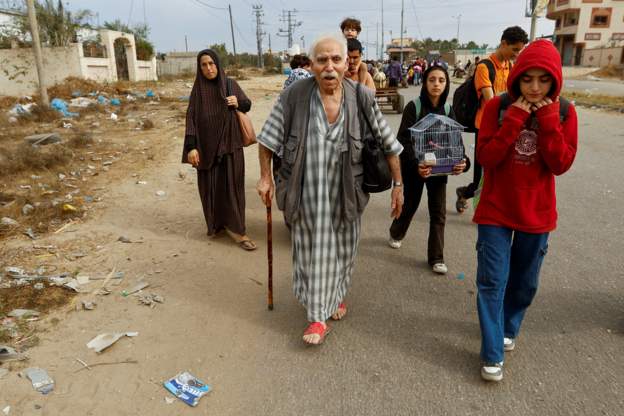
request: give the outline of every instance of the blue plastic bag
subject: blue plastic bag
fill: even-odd
[[[68,111],[68,106],[66,102],[60,99],[56,98],[54,98],[51,103],[51,108],[52,108],[62,113],[64,117],[76,117],[80,114],[71,112]]]

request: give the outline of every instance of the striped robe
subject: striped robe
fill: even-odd
[[[342,187],[342,151],[347,149],[345,134],[345,106],[343,101],[338,119],[331,126],[326,117],[318,88],[315,88],[310,103],[310,116],[306,141],[306,153],[300,214],[291,226],[292,255],[293,259],[293,291],[299,301],[307,310],[307,317],[310,322],[324,322],[335,312],[345,296],[350,285],[353,266],[360,238],[361,218],[349,223],[343,219],[341,191]],[[281,157],[284,137],[284,120],[282,103],[278,100],[258,137],[260,143]],[[381,134],[385,153],[398,154],[402,149],[375,104],[375,119],[371,121]]]

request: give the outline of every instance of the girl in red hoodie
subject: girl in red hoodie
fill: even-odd
[[[540,268],[548,247],[547,242],[549,233],[555,229],[557,217],[555,187],[555,176],[565,173],[573,164],[577,147],[577,118],[574,106],[559,96],[562,84],[561,60],[558,52],[550,41],[538,40],[528,45],[518,57],[508,79],[508,95],[496,97],[487,103],[482,120],[477,151],[478,159],[484,169],[483,189],[473,220],[478,226],[477,304],[482,335],[481,358],[483,362],[481,373],[483,380],[502,381],[504,352],[513,350],[523,317],[537,290]]]

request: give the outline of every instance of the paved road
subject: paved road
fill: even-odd
[[[560,221],[558,230],[552,235],[549,254],[543,268],[541,289],[527,316],[516,350],[508,356],[504,382],[497,385],[484,384],[479,377],[479,331],[475,305],[475,228],[470,221],[470,212],[460,216],[453,211],[452,189],[467,181],[467,177],[451,178],[448,189],[446,242],[445,255],[451,272],[443,278],[430,272],[426,262],[427,210],[419,211],[400,251],[386,247],[389,220],[388,195],[375,195],[364,216],[362,239],[349,301],[351,309],[347,320],[334,325],[335,330],[321,348],[303,348],[298,339],[305,315],[290,295],[287,262],[279,263],[278,310],[262,317],[267,329],[267,361],[259,366],[266,401],[259,407],[263,414],[350,415],[475,415],[492,414],[523,415],[620,414],[624,404],[624,336],[624,292],[621,232],[624,228],[620,207],[624,201],[619,163],[624,146],[621,116],[580,110],[580,152],[572,171],[558,179]],[[387,116],[394,128],[398,128],[399,116]],[[465,281],[455,278],[459,272],[465,273]],[[413,96],[416,89],[410,89],[406,95]]]
[[[624,96],[624,81],[602,80],[583,80],[569,79],[564,81],[564,89],[566,90],[577,91],[583,93],[589,93],[599,95],[620,96]]]
[[[468,212],[461,216],[453,212],[453,188],[468,181],[467,175],[449,178],[445,256],[450,270],[447,276],[433,275],[426,263],[427,210],[418,211],[401,250],[390,249],[386,243],[390,222],[389,194],[374,195],[363,217],[362,238],[348,301],[350,311],[345,320],[335,324],[325,344],[317,348],[304,346],[300,337],[306,325],[305,314],[292,295],[289,238],[278,211],[274,213],[275,311],[267,312],[265,300],[266,259],[264,249],[265,211],[253,189],[258,175],[256,149],[247,148],[247,229],[261,247],[254,253],[242,252],[225,237],[208,240],[192,174],[184,181],[178,177],[181,140],[171,140],[167,160],[141,174],[153,188],[136,186],[133,178],[118,185],[106,195],[110,205],[96,220],[85,223],[71,238],[100,235],[113,242],[118,235],[141,236],[145,244],[108,244],[88,261],[101,269],[115,260],[132,285],[135,277],[148,275],[153,288],[167,300],[154,310],[133,304],[136,300],[113,295],[103,298],[95,313],[60,314],[61,323],[42,336],[42,345],[32,350],[29,365],[47,367],[57,382],[55,393],[45,397],[33,391],[28,382],[14,377],[3,380],[0,403],[12,404],[12,414],[165,415],[343,415],[347,416],[424,415],[621,415],[624,407],[624,268],[622,234],[624,228],[621,156],[624,152],[624,135],[621,115],[579,108],[580,151],[572,171],[558,179],[560,226],[552,235],[537,299],[528,313],[515,351],[506,358],[505,380],[498,384],[483,383],[479,376],[479,331],[475,305],[476,233]],[[162,381],[181,370],[189,370],[212,384],[214,389],[194,410],[181,403],[165,404]],[[100,357],[87,353],[84,344],[99,332],[140,330],[140,337],[124,340]],[[76,356],[92,362],[138,359],[136,366],[103,366],[77,373]],[[257,104],[254,122],[264,119],[268,110]],[[155,189],[166,189],[167,200],[153,201]],[[399,115],[388,115],[392,127],[398,128]],[[414,88],[404,91],[409,98],[417,92]]]

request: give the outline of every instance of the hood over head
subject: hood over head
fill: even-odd
[[[226,86],[227,78],[223,68],[220,63],[219,57],[215,51],[210,49],[206,49],[199,52],[197,56],[197,64],[196,79],[194,84],[193,89],[204,87],[209,83],[214,83],[216,82],[219,86],[222,98],[226,98]],[[216,65],[218,70],[218,74],[216,79],[212,80],[207,79],[203,74],[201,70],[201,56],[207,55],[212,58]]]
[[[518,56],[507,80],[507,90],[513,100],[517,99],[520,95],[519,84],[519,79],[522,74],[530,69],[537,68],[542,69],[550,73],[553,78],[553,86],[548,95],[552,100],[559,95],[562,87],[562,65],[559,53],[551,41],[542,39],[531,42],[527,45]]]
[[[436,65],[432,65],[434,66],[429,66],[422,76],[423,84],[420,93],[420,99],[423,104],[431,108],[434,108],[431,102],[427,93],[427,85],[426,81],[430,73],[435,70],[440,71],[445,74],[446,82],[445,88],[440,97],[437,108],[443,107],[446,102],[448,96],[450,91],[450,78],[447,70],[442,66]]]

